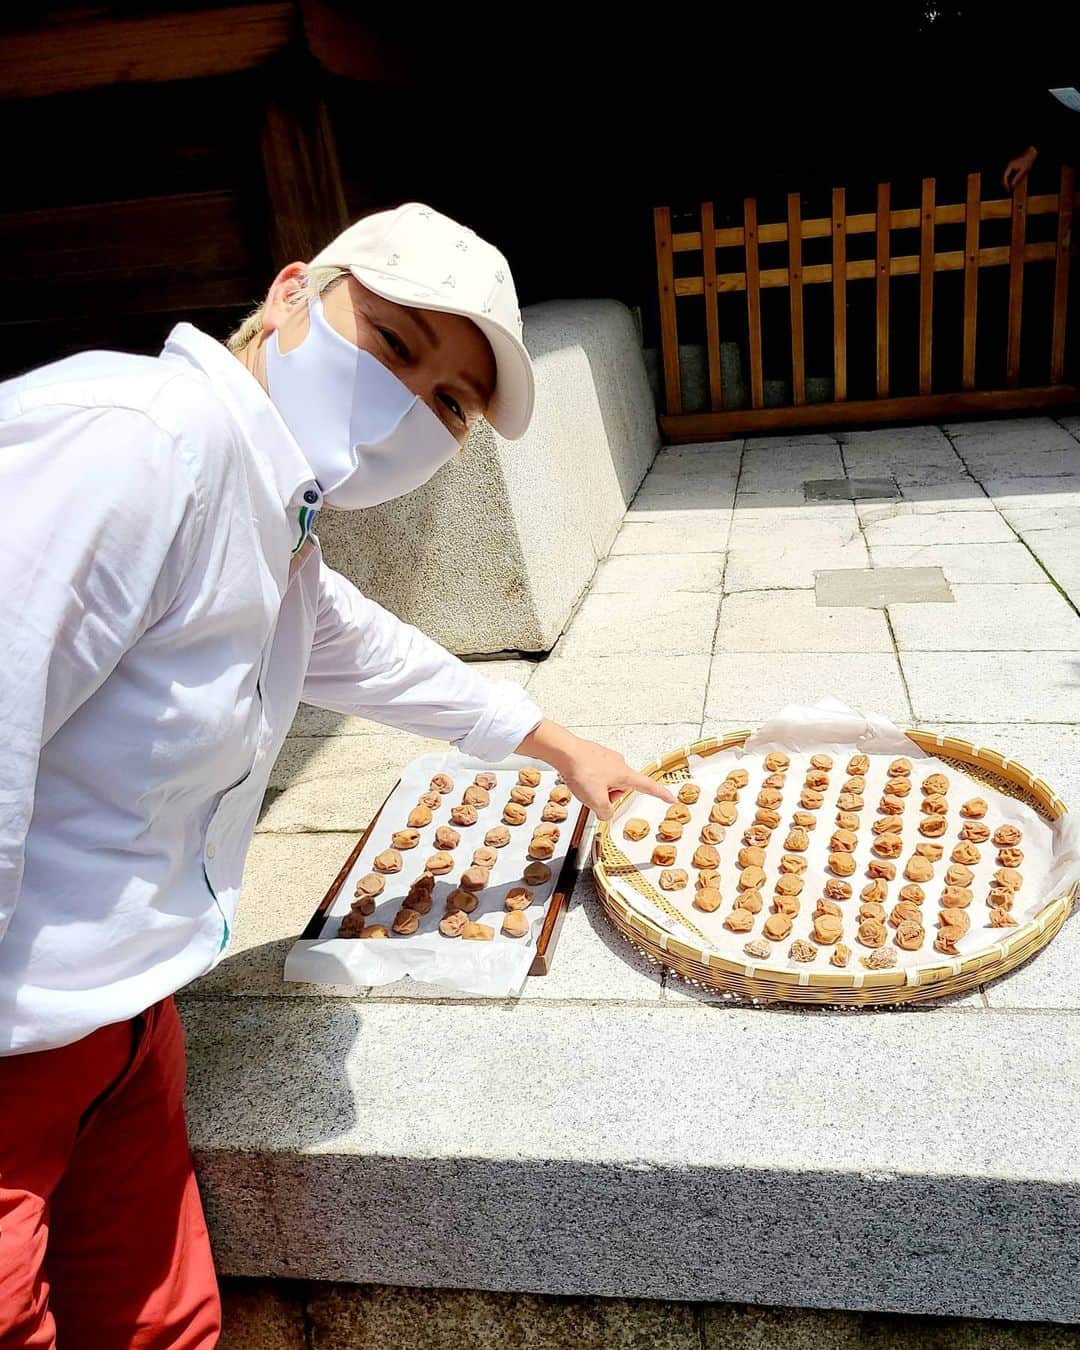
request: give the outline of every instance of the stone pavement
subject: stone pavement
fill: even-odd
[[[762,1009],[692,989],[635,955],[600,916],[587,872],[578,884],[550,976],[530,980],[519,1003],[467,998],[410,983],[354,993],[281,983],[283,956],[403,764],[430,743],[357,720],[303,708],[278,763],[249,862],[232,955],[184,996],[192,1065],[190,1117],[220,1263],[226,1273],[447,1287],[857,1309],[1080,1322],[1080,1168],[1068,1134],[1077,1113],[1080,920],[1071,919],[1043,954],[988,988],[915,1010],[867,1013]],[[566,633],[545,662],[490,661],[491,673],[524,683],[548,714],[637,762],[704,734],[753,725],[783,704],[835,693],[857,706],[995,747],[1043,775],[1067,801],[1080,801],[1080,418],[1030,418],[758,439],[662,449]]]

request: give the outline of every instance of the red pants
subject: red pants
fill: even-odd
[[[105,1027],[78,1042],[58,1049],[0,1058],[0,1350],[61,1346],[61,1350],[208,1350],[219,1340],[220,1308],[208,1237],[191,1161],[183,1112],[185,1068],[182,1029],[171,997],[131,1021]]]

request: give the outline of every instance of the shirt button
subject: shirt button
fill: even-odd
[[[216,856],[216,845],[211,842],[206,845],[206,854],[207,858],[212,859]]]
[[[311,506],[318,502],[319,498],[318,493],[311,489],[304,492],[304,501]]]

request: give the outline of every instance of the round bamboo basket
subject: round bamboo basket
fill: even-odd
[[[610,921],[638,950],[689,982],[764,1002],[846,1006],[894,1005],[954,995],[992,980],[1024,962],[1055,935],[1069,913],[1077,893],[1077,883],[1047,901],[1035,917],[977,953],[915,967],[880,970],[790,971],[767,969],[747,958],[719,955],[688,917],[647,881],[612,840],[607,822],[599,823],[593,842],[594,877],[601,904]],[[975,781],[1026,803],[1049,822],[1058,818],[1068,809],[1048,784],[1011,759],[957,738],[912,730],[905,733],[919,747]],[[688,756],[706,757],[745,742],[751,733],[743,729],[673,750],[641,771],[668,786],[689,778]],[[641,894],[701,940],[700,946],[666,932],[632,906],[627,890]]]

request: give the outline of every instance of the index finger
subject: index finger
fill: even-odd
[[[643,774],[631,771],[619,786],[624,791],[636,790],[668,803],[672,803],[676,800],[675,796],[668,788]]]

